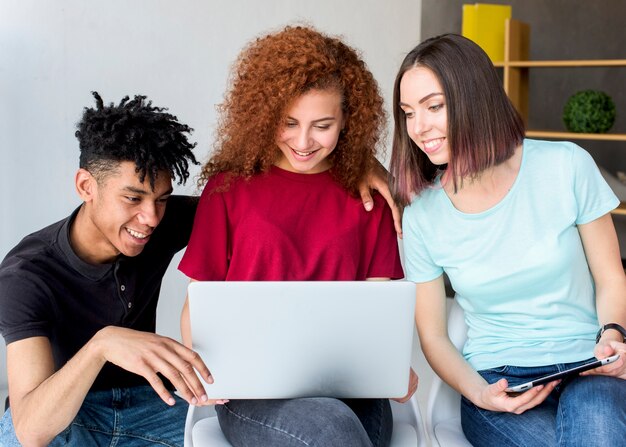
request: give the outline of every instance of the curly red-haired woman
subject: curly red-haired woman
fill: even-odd
[[[231,87],[221,108],[216,151],[203,168],[200,183],[204,186],[191,239],[179,268],[193,280],[359,280],[403,277],[391,210],[380,195],[375,196],[373,210],[367,213],[358,197],[359,186],[375,165],[376,150],[385,124],[383,102],[374,78],[356,52],[338,39],[324,35],[309,27],[288,27],[280,31],[255,40],[241,54],[232,74]],[[222,431],[233,445],[308,445],[383,446],[389,443],[392,424],[389,402],[385,399],[340,400],[328,397],[284,400],[232,400],[216,407]],[[190,343],[187,305],[181,321],[185,343]]]

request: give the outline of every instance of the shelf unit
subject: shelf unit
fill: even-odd
[[[529,68],[603,67],[626,67],[626,59],[588,60],[553,60],[533,61],[529,60],[530,36],[530,28],[528,24],[510,18],[505,25],[505,42],[504,61],[494,63],[495,66],[503,69],[505,91],[520,114],[526,126],[528,122]],[[618,133],[607,133],[601,134],[579,133],[545,130],[529,130],[525,131],[528,137],[535,138],[578,140],[626,141],[626,134]],[[622,203],[612,214],[626,215],[626,203]]]

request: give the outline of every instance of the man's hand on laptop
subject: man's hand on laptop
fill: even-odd
[[[159,377],[158,372],[168,379],[176,388],[181,397],[193,405],[205,405],[210,403],[201,382],[197,376],[196,370],[208,384],[213,382],[210,372],[198,354],[172,339],[152,333],[139,331],[119,327],[109,326],[99,331],[94,338],[95,345],[100,352],[103,359],[112,363],[126,370],[144,377],[167,405],[174,405],[175,401]]]
[[[417,375],[414,370],[410,367],[410,373],[408,391],[404,397],[400,398],[392,398],[392,400],[402,403],[407,402],[413,395],[416,391],[418,386],[419,379]]]

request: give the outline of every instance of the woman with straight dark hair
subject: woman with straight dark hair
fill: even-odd
[[[422,349],[435,372],[462,395],[461,409],[463,430],[470,443],[481,446],[622,445],[626,436],[626,281],[610,212],[619,203],[588,153],[573,143],[524,139],[524,124],[507,97],[489,57],[473,42],[460,36],[449,34],[425,40],[407,55],[396,78],[393,101],[395,125],[391,169],[394,195],[398,205],[405,206],[403,224],[406,278],[417,283],[416,318]],[[447,273],[468,326],[468,339],[461,355],[448,338],[446,324],[446,296],[443,273]],[[506,388],[586,362],[591,358],[603,359],[620,354],[615,363],[534,387],[522,393],[507,392]]]

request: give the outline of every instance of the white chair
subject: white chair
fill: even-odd
[[[190,406],[186,420],[184,443],[184,447],[231,447],[220,429],[216,414],[213,406],[203,407]],[[416,395],[415,393],[410,400],[403,404],[393,401],[391,403],[394,421],[393,432],[391,443],[391,447],[426,447],[426,437]]]
[[[460,409],[461,395],[435,375],[429,393],[426,423],[428,434],[434,447],[472,447],[462,431]],[[448,332],[450,339],[457,349],[461,350],[467,338],[467,328],[464,318],[464,312],[455,300],[451,300],[451,306],[448,321]]]
[[[0,411],[0,418],[7,408],[6,407],[8,395],[8,391],[6,361],[6,347],[5,340],[0,336],[0,360],[2,360],[0,368],[0,409],[3,411]]]
[[[8,389],[4,388],[0,388],[0,409],[3,411],[0,411],[0,418],[8,408]]]
[[[184,437],[184,447],[200,447],[204,446],[211,447],[232,447],[230,443],[225,438],[220,428],[215,411],[214,406],[198,407],[190,405],[186,419]]]

